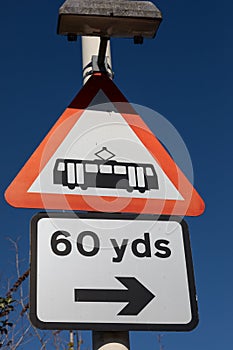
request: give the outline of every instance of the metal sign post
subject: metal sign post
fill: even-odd
[[[127,350],[130,348],[129,341],[129,332],[125,332],[121,331],[117,332],[108,332],[94,331],[92,332],[93,350]]]
[[[98,71],[99,69],[97,63],[98,65],[98,58],[100,46],[100,41],[102,40],[98,37],[94,37],[82,36],[82,53],[83,75],[83,84],[85,84],[89,78],[90,78],[94,71]],[[106,67],[107,74],[112,78],[113,78],[111,59],[110,40],[108,40],[105,54],[105,58],[104,63]]]

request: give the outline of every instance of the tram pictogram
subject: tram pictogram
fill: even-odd
[[[124,189],[130,192],[137,189],[141,194],[148,190],[155,189],[159,189],[158,178],[153,165],[149,164],[138,164],[134,163],[120,162],[113,160],[108,160],[106,161],[101,159],[91,160],[61,159],[57,159],[54,167],[53,176],[54,184],[60,184],[67,187],[72,190],[79,186],[83,191],[90,187],[105,188],[112,188],[110,189],[119,188]]]

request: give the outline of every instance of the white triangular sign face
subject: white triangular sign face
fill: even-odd
[[[23,207],[40,207],[48,209],[55,209],[143,213],[189,215],[200,215],[204,209],[203,201],[160,143],[109,78],[103,75],[94,75],[83,88],[71,104],[66,110],[12,183],[6,192],[6,200],[13,205]]]
[[[103,196],[145,198],[167,199],[176,200],[183,200],[183,198],[169,179],[162,169],[124,119],[105,95],[101,89],[88,107],[75,124],[27,192],[40,193],[94,195]],[[54,184],[53,174],[57,159],[63,159],[70,162],[70,170],[68,165],[67,171],[74,172],[72,165],[74,160],[80,160],[83,165],[84,178],[86,170],[92,167],[98,171],[98,165],[101,159],[95,154],[104,149],[110,152],[115,155],[108,163],[115,164],[109,171],[119,179],[116,184],[118,184],[124,174],[115,174],[114,170],[128,170],[120,167],[130,167],[131,162],[137,165],[144,164],[145,170],[145,175],[149,177],[146,172],[150,172],[151,167],[146,167],[146,164],[150,164],[154,169],[157,176],[158,188],[152,188],[147,191],[145,186],[141,186],[140,191],[136,190],[130,191],[126,188],[118,186],[114,188],[100,187],[89,187],[87,182],[87,187],[84,191],[76,182],[75,188],[71,189],[67,186],[62,186],[62,184]],[[134,181],[141,174],[136,174],[138,167],[131,166],[131,173],[128,174],[129,180]],[[72,187],[73,181],[72,173],[70,175],[70,187]],[[97,100],[101,105],[94,106]],[[93,171],[93,176],[96,176]]]

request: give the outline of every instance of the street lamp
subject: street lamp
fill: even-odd
[[[111,37],[134,38],[135,43],[142,43],[143,38],[154,38],[162,19],[161,13],[158,9],[152,2],[146,1],[122,0],[66,0],[59,10],[58,29],[57,28],[58,34],[67,35],[68,40],[75,40],[77,36],[90,36]]]
[[[76,41],[78,36],[82,36],[83,58],[83,76],[85,82],[92,73],[96,71],[106,72],[111,78],[113,75],[111,67],[110,48],[108,41],[110,37],[127,38],[133,38],[135,44],[142,44],[144,38],[154,38],[156,34],[162,19],[161,11],[150,1],[127,0],[66,0],[59,10],[57,33],[68,37],[68,41]]]

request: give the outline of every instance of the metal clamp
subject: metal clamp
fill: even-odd
[[[107,74],[112,80],[114,76],[110,63],[109,65],[109,58],[110,57],[106,56],[107,46],[109,38],[107,37],[101,37],[100,39],[100,43],[98,55],[93,55],[90,63],[84,67],[83,71],[84,74],[83,79],[85,80],[87,76],[89,76],[96,72],[99,72]],[[89,67],[91,69],[86,72],[87,73],[84,73]]]

